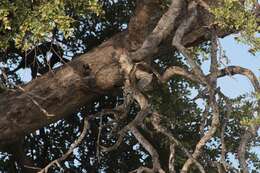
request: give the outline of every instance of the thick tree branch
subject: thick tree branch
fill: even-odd
[[[183,0],[173,0],[167,12],[162,16],[154,30],[152,32],[146,39],[143,43],[140,49],[139,49],[135,52],[131,54],[131,59],[135,61],[140,61],[144,59],[145,58],[149,57],[149,58],[158,51],[158,46],[161,42],[163,40],[170,34],[173,29],[176,22],[177,17],[179,16],[184,2]]]
[[[130,51],[135,51],[141,47],[143,43],[146,38],[151,32],[157,23],[159,19],[162,15],[163,14],[163,10],[160,6],[162,1],[158,0],[138,0],[136,5],[135,14],[131,19],[129,23],[129,27],[128,30],[129,34],[128,45]]]
[[[51,72],[41,77],[34,80],[30,83],[23,87],[23,92],[19,91],[8,90],[1,94],[0,99],[0,127],[1,131],[0,140],[0,146],[14,141],[18,138],[48,124],[56,121],[64,117],[71,115],[76,109],[108,90],[115,89],[119,86],[122,79],[117,63],[113,60],[113,56],[117,51],[113,45],[113,39],[111,39],[93,51],[76,59],[72,62],[62,67],[53,74]],[[35,101],[45,110],[50,114],[55,115],[50,117],[48,116],[39,109],[28,95],[32,96]],[[91,70],[91,75],[93,79],[85,75],[85,65],[89,66]],[[106,74],[110,74],[110,78],[106,78]]]
[[[172,66],[172,67],[167,68],[165,72],[163,74],[160,79],[161,79],[161,81],[165,83],[166,82],[170,80],[173,76],[178,75],[183,77],[189,80],[194,81],[200,83],[200,80],[191,72],[180,67],[176,66]]]
[[[53,73],[49,73],[39,78],[34,80],[22,88],[26,92],[14,91],[7,91],[0,94],[0,128],[1,132],[0,139],[0,146],[16,141],[18,137],[28,134],[46,125],[54,122],[60,119],[70,115],[81,106],[90,102],[97,97],[109,91],[114,90],[123,85],[124,79],[120,71],[120,67],[114,57],[118,56],[122,54],[122,49],[125,45],[120,43],[125,43],[127,39],[131,39],[127,32],[123,32],[105,42],[100,46],[88,53],[76,58],[71,62],[58,69]],[[176,29],[183,20],[183,18],[178,18],[179,11],[183,2],[179,1],[173,1],[177,5],[170,9],[173,16],[164,15],[159,24],[151,35],[152,38],[159,38],[160,41],[156,39],[150,39],[155,41],[150,48],[156,50],[159,42],[166,38],[167,34],[160,34],[160,29],[165,29],[165,33],[172,31],[174,34],[174,29],[161,27],[159,26],[164,24],[163,19],[167,20],[168,25],[173,23]],[[207,36],[208,30],[205,30],[205,27],[199,23],[194,29],[186,32],[182,39],[183,46],[187,47],[209,39]],[[30,100],[27,95],[33,95],[38,104],[49,113],[56,116],[48,117]],[[90,68],[94,80],[90,80],[84,73],[84,67],[87,63]],[[208,14],[202,13],[197,17],[203,21],[208,22],[207,17]],[[132,56],[142,59],[148,55],[151,57],[153,53],[142,56]],[[218,36],[230,34],[226,32],[217,32]],[[229,74],[225,71],[218,76]],[[154,14],[150,11],[155,8],[149,8],[149,14]],[[151,29],[149,26],[143,28]],[[129,53],[129,49],[124,50]],[[144,47],[147,47],[144,42]],[[158,13],[156,16],[160,16]],[[109,78],[107,77],[109,73]]]

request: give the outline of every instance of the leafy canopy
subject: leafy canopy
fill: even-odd
[[[221,0],[217,2],[222,5],[220,5],[216,7],[211,8],[211,12],[214,14],[215,18],[215,24],[220,27],[224,29],[235,31],[240,31],[239,35],[240,36],[236,37],[237,41],[247,44],[251,47],[249,51],[254,54],[255,53],[260,50],[260,37],[256,34],[260,32],[259,20],[256,16],[259,12],[256,10],[260,10],[255,7],[256,0],[246,0],[242,3],[238,0]]]
[[[116,1],[102,0],[102,10],[97,1],[89,0],[36,0],[32,1],[16,0],[1,0],[0,5],[0,48],[4,50],[14,43],[16,47],[26,50],[34,45],[49,39],[61,40],[68,50],[87,52],[91,48],[96,46],[114,33],[121,31],[128,21],[134,8],[132,0],[120,0]],[[127,135],[120,146],[115,151],[108,153],[100,153],[96,142],[100,132],[103,145],[108,146],[114,144],[116,140],[108,126],[99,132],[99,127],[107,125],[111,119],[109,115],[91,120],[91,127],[85,141],[77,148],[77,154],[70,157],[66,162],[62,163],[62,167],[77,170],[81,172],[93,172],[99,170],[105,172],[128,172],[142,165],[151,165],[151,158],[131,134]],[[190,97],[192,87],[200,92],[200,86],[185,80],[180,77],[176,77],[151,93],[153,108],[164,115],[164,124],[177,139],[181,141],[184,146],[190,150],[194,150],[196,142],[200,139],[200,126],[204,111]],[[99,98],[92,103],[84,106],[68,119],[63,120],[41,129],[36,133],[28,135],[25,139],[24,150],[27,156],[35,162],[35,166],[42,167],[62,155],[80,132],[82,119],[88,115],[97,113],[102,109],[114,107],[122,102],[122,94],[118,96],[108,95]],[[257,28],[255,15],[250,14],[252,1],[242,4],[235,0],[221,0],[222,6],[210,9],[215,16],[215,23],[224,29],[231,30],[238,29],[242,31],[239,40],[251,44],[255,51],[259,49],[259,40],[256,36]],[[247,118],[251,121],[254,104],[241,97],[231,100],[233,105],[225,133],[226,151],[235,157],[244,127],[240,122]],[[162,165],[168,165],[169,143],[161,134],[154,133],[148,118],[144,125],[149,129],[144,129],[144,134],[155,146],[160,154]],[[209,165],[211,161],[219,158],[221,154],[220,145],[221,133],[219,129],[211,145],[205,146],[203,156],[200,161],[205,165]],[[160,56],[154,64],[157,71],[162,72],[168,67],[175,65],[188,68],[178,54],[169,51],[169,54]],[[3,153],[0,160],[0,170],[10,172],[12,161],[8,154]],[[177,148],[176,153],[176,168],[180,170],[187,157]],[[227,113],[225,101],[220,99],[219,103],[221,118],[223,124]],[[252,150],[247,153],[255,170],[259,170],[259,158],[255,158]],[[195,48],[208,56],[210,47],[206,44]],[[212,113],[209,110],[205,122],[205,128],[209,127]],[[96,16],[105,10],[105,17],[101,19]],[[128,122],[136,114],[137,110],[133,109]],[[209,166],[206,172],[217,172]],[[256,146],[258,140],[254,140],[250,146]],[[51,172],[60,171],[54,167]],[[95,14],[91,17],[86,17],[90,14]],[[232,158],[227,160],[232,163]],[[52,34],[56,31],[60,34]],[[9,55],[9,59],[14,58]],[[248,8],[244,9],[245,4]]]
[[[96,0],[79,0],[75,1],[71,0],[42,0],[28,1],[18,0],[14,1],[8,0],[2,0],[0,3],[0,49],[6,49],[10,42],[14,42],[17,47],[26,50],[36,44],[43,41],[47,40],[51,40],[53,34],[52,34],[55,29],[60,31],[63,37],[67,37],[71,35],[73,30],[73,26],[74,20],[70,15],[70,11],[72,11],[78,15],[84,15],[88,13],[94,13],[98,14],[101,12],[98,4]]]

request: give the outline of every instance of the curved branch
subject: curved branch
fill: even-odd
[[[200,80],[191,72],[183,68],[177,66],[173,66],[166,69],[166,70],[160,78],[160,80],[164,83],[168,81],[171,77],[175,75],[179,75],[183,77],[192,81],[200,83]]]
[[[215,99],[210,99],[209,101],[213,112],[212,122],[211,123],[211,127],[209,129],[203,136],[196,145],[195,149],[192,155],[192,157],[187,160],[186,161],[181,170],[181,173],[187,173],[190,167],[194,161],[194,160],[191,158],[197,159],[199,155],[200,155],[202,151],[201,151],[202,149],[209,140],[210,140],[217,130],[219,125],[219,112],[217,104]]]
[[[242,75],[248,78],[252,84],[256,92],[259,92],[260,90],[260,85],[258,80],[254,73],[250,70],[249,69],[238,66],[229,66],[227,67],[217,71],[216,74],[217,74],[217,78],[219,78],[232,75]],[[192,72],[177,66],[173,66],[168,68],[167,69],[160,78],[161,81],[165,83],[166,82],[173,76],[175,75],[179,75],[192,81],[196,82],[201,83],[200,81]],[[207,79],[210,79],[212,75],[211,73],[205,77],[207,77]]]
[[[204,134],[197,144],[195,149],[192,155],[192,157],[188,158],[182,168],[181,173],[186,173],[191,165],[194,161],[200,154],[203,147],[206,143],[215,133],[219,125],[219,113],[218,106],[215,99],[215,93],[217,73],[216,64],[216,51],[217,45],[215,45],[212,49],[213,56],[214,60],[212,61],[211,70],[211,75],[208,81],[202,70],[195,61],[194,61],[192,56],[186,48],[182,45],[182,41],[184,34],[192,25],[196,18],[197,12],[196,8],[198,4],[194,3],[190,5],[192,10],[192,16],[183,21],[176,31],[175,35],[172,41],[172,45],[179,51],[181,52],[191,66],[193,71],[201,82],[206,85],[210,94],[209,98],[209,102],[213,110],[213,114],[211,126],[207,133]],[[214,40],[216,43],[216,37],[214,34]],[[187,73],[186,76],[188,75]]]
[[[159,159],[159,155],[155,148],[151,145],[149,141],[146,139],[145,138],[139,131],[135,126],[131,126],[130,129],[131,132],[135,137],[138,141],[145,149],[151,156],[152,157],[153,169],[154,172],[163,173],[165,173],[161,167],[160,161]]]
[[[89,123],[87,118],[84,119],[84,124],[82,132],[78,139],[73,142],[75,143],[72,143],[68,151],[59,158],[54,160],[54,161],[51,162],[40,171],[37,173],[48,173],[48,169],[56,164],[56,165],[60,167],[60,162],[64,161],[82,141],[84,138],[86,134],[88,129],[89,129]]]
[[[175,35],[172,40],[172,46],[176,48],[187,60],[189,64],[194,72],[199,78],[199,79],[205,83],[206,83],[205,76],[203,73],[202,69],[199,66],[194,60],[193,57],[187,49],[182,43],[183,38],[185,33],[186,32],[191,28],[197,17],[198,12],[197,9],[197,3],[193,2],[190,5],[191,16],[190,16],[183,21],[177,29],[175,33]]]
[[[152,158],[153,168],[153,172],[165,173],[161,167],[159,157],[159,155],[155,148],[151,145],[139,131],[136,127],[137,126],[142,123],[144,119],[150,112],[149,104],[147,99],[143,93],[136,86],[137,83],[136,78],[138,72],[137,65],[138,64],[133,64],[131,59],[126,55],[128,54],[122,54],[119,58],[119,62],[121,66],[121,68],[124,73],[125,80],[124,85],[124,92],[128,93],[131,97],[135,99],[138,104],[140,108],[140,110],[137,114],[133,121],[130,122],[127,126],[122,129],[119,133],[120,136],[127,131],[130,130],[131,132],[142,146],[144,147],[146,151],[148,151]],[[133,172],[137,171],[138,172],[143,170],[138,169]],[[149,170],[151,169],[147,168],[145,168]]]
[[[107,147],[108,146],[104,146],[100,144],[99,145],[101,148],[103,152],[108,152],[112,151],[116,149],[120,146],[123,141],[123,137],[125,137],[121,134],[119,134],[119,136],[116,142],[114,143],[116,144],[112,144],[114,145]]]
[[[230,75],[234,75],[239,74],[247,77],[251,82],[254,87],[255,91],[258,92],[260,91],[260,85],[258,80],[254,73],[250,70],[249,69],[238,66],[229,66],[225,68],[220,70],[217,72],[217,76],[218,78]],[[208,77],[212,76],[210,75],[206,76]]]

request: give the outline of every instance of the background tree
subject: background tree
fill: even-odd
[[[2,172],[150,172],[240,172],[249,172],[249,166],[251,172],[259,170],[259,159],[250,147],[258,145],[256,133],[258,128],[258,103],[254,95],[249,99],[246,95],[231,100],[216,86],[217,78],[230,75],[240,74],[249,78],[258,93],[260,89],[258,81],[253,73],[248,69],[236,66],[221,67],[221,58],[224,58],[218,38],[237,32],[241,33],[237,39],[251,46],[250,53],[256,53],[259,48],[259,39],[256,35],[259,30],[259,6],[257,2],[251,1],[222,0],[218,1],[189,1],[177,0],[172,2],[156,0],[152,1],[75,1],[13,1],[5,0],[0,5],[1,20],[1,69],[0,128],[3,132],[0,136],[1,155],[0,166]],[[18,75],[21,68],[30,68],[33,80],[24,86]],[[204,74],[200,66],[204,61],[201,54],[211,60],[210,73]],[[238,157],[240,167],[236,168],[232,163],[231,155]],[[191,92],[197,90],[199,95],[191,99]],[[202,99],[205,106],[196,103],[196,99]]]

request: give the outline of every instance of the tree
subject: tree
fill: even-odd
[[[238,168],[233,166],[227,155],[236,155],[242,172],[249,172],[248,164],[252,162],[251,170],[257,170],[259,161],[249,148],[256,145],[259,118],[254,116],[259,112],[257,99],[249,101],[242,97],[233,100],[224,95],[217,86],[217,79],[225,76],[238,74],[246,76],[251,82],[257,95],[260,89],[259,83],[252,70],[237,66],[220,67],[218,51],[222,51],[218,38],[239,32],[237,39],[251,46],[250,53],[259,51],[259,39],[256,34],[259,30],[259,4],[254,1],[223,0],[215,1],[206,0],[188,1],[179,0],[171,1],[154,0],[150,1],[141,0],[136,2],[129,0],[94,2],[96,1],[33,1],[29,2],[4,0],[1,4],[1,66],[2,82],[0,102],[0,149],[11,154],[2,153],[1,166],[4,172],[59,172],[63,171],[96,172],[100,171],[113,172],[209,172],[238,172]],[[34,79],[26,85],[22,85],[16,70],[24,67],[30,67]],[[209,74],[204,74],[199,64],[203,63],[200,54],[207,55],[211,62]],[[200,92],[194,99],[189,98],[191,86]],[[206,106],[203,108],[196,104],[195,100],[200,98],[204,100]],[[59,63],[65,64],[57,67]],[[71,57],[71,62],[66,62]],[[18,68],[13,68],[16,63]]]

